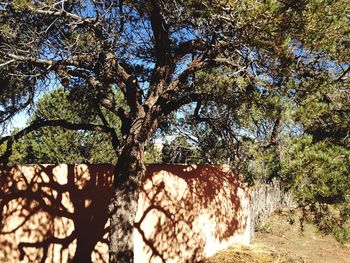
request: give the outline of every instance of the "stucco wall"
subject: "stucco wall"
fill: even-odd
[[[107,165],[26,165],[13,167],[8,173],[1,175],[1,207],[0,262],[63,262],[70,262],[78,248],[90,254],[93,262],[108,262],[107,229],[108,225],[107,207],[112,191],[114,166]],[[174,165],[149,165],[139,198],[134,232],[135,262],[195,262],[235,243],[250,243],[249,195],[246,190],[240,187],[237,177],[233,174],[225,172],[222,168],[208,166]]]

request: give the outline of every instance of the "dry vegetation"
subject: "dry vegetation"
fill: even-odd
[[[232,247],[226,250],[221,251],[209,259],[208,258],[207,263],[244,263],[248,262],[257,263],[278,262],[282,263],[297,262],[286,254],[280,253],[262,245],[253,245],[251,246],[238,246]],[[298,262],[303,262],[302,260]]]
[[[257,262],[265,263],[269,262],[280,263],[292,262],[315,263],[350,263],[350,245],[340,245],[331,235],[325,235],[319,232],[314,225],[307,223],[304,224],[304,231],[302,232],[300,228],[298,213],[290,213],[289,211],[276,214],[270,217],[266,224],[262,226],[256,234],[253,242],[251,246],[236,246],[220,252],[207,260],[206,263],[253,263]]]

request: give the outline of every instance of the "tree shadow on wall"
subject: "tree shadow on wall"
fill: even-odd
[[[29,262],[108,262],[108,256],[105,251],[101,252],[99,248],[102,243],[107,243],[107,230],[105,226],[108,218],[107,209],[112,192],[113,170],[113,165],[86,166],[82,165],[28,165],[24,166],[16,166],[1,175],[0,212],[1,217],[0,234],[0,262],[17,262],[21,260]]]
[[[239,184],[237,176],[232,173],[226,173],[219,167],[203,165],[198,166],[184,165],[152,165],[147,167],[146,179],[140,192],[143,201],[140,205],[142,212],[138,213],[135,225],[145,245],[143,249],[147,251],[149,262],[166,262],[170,261],[179,262],[197,262],[202,260],[205,255],[211,254],[217,250],[219,246],[226,242],[235,235],[243,233],[246,226],[247,216],[243,213],[241,200],[242,196],[238,195]],[[159,173],[160,168],[163,172]]]
[[[108,218],[107,209],[113,189],[114,165],[26,165],[24,166],[15,166],[6,173],[1,175],[0,209],[0,262],[59,262],[108,262],[107,238],[108,232],[106,224]],[[221,244],[244,230],[247,219],[242,210],[243,205],[239,190],[237,177],[231,173],[224,173],[219,167],[180,165],[149,165],[141,189],[135,226],[135,262],[167,262],[172,260],[179,262],[196,262],[201,260],[204,256],[216,251]]]

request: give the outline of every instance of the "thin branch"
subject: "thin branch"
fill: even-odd
[[[35,8],[33,6],[29,5],[28,8],[33,12],[39,14],[47,15],[50,16],[61,17],[65,16],[70,18],[80,23],[95,23],[95,19],[93,18],[84,18],[80,16],[69,12],[64,9],[62,9],[59,11],[53,11]]]
[[[35,58],[23,56],[18,55],[10,53],[6,55],[7,56],[16,60],[17,61],[22,61],[34,63],[38,65],[51,66],[53,66],[55,62],[52,60],[47,60]]]
[[[347,72],[348,74],[350,70],[350,65],[347,69],[342,72],[340,76],[336,78],[336,81],[341,81],[342,80],[345,75],[346,77]]]
[[[42,120],[44,121],[38,120],[40,121],[35,121],[29,126],[20,131],[14,135],[12,135],[6,136],[0,139],[0,145],[4,143],[6,141],[11,139],[13,140],[17,140],[26,135],[29,133],[44,127],[56,127],[58,126],[66,129],[73,130],[88,130],[92,131],[110,133],[112,128],[103,125],[99,125],[87,123],[71,123],[65,120]]]
[[[71,123],[65,120],[38,120],[40,121],[35,121],[29,126],[25,128],[13,135],[6,136],[0,139],[0,145],[7,141],[7,147],[5,153],[0,157],[0,161],[3,165],[3,170],[7,167],[10,155],[11,155],[13,142],[14,142],[33,131],[40,129],[44,127],[60,127],[71,130],[88,130],[98,132],[103,132],[111,134],[114,132],[113,128],[107,127],[103,125],[98,125],[87,123],[81,123],[77,124],[75,123]]]
[[[115,150],[117,155],[119,155],[118,148],[120,146],[120,142],[116,133],[114,129],[113,130],[112,128],[110,133],[112,138],[112,143],[114,150]],[[106,127],[110,127],[109,123],[108,122],[100,108],[98,104],[96,108],[97,110],[98,116],[99,116],[102,122]]]
[[[196,40],[191,40],[180,43],[179,45],[174,48],[174,54],[177,59],[177,60],[182,58],[183,57],[188,54],[193,54],[199,51],[204,51],[208,48],[203,41],[199,39],[194,39]]]
[[[11,60],[5,62],[1,64],[0,63],[0,68],[12,63],[16,61],[15,59],[11,59]]]
[[[26,56],[22,56],[11,53],[10,52],[7,56],[16,60],[17,61],[30,62],[36,64],[36,65],[49,66],[51,67],[55,65],[67,65],[79,67],[84,67],[88,68],[88,63],[85,62],[89,61],[89,62],[93,60],[93,56],[87,55],[79,55],[70,57],[65,59],[59,60],[42,59],[31,57]]]

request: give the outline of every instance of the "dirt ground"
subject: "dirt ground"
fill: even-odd
[[[286,211],[281,213],[274,214],[256,233],[251,246],[246,247],[238,246],[222,251],[215,255],[206,262],[211,263],[234,263],[277,262],[284,263],[291,262],[314,263],[350,263],[350,244],[346,245],[341,245],[330,235],[324,235],[318,231],[314,225],[306,223],[303,232],[301,231],[298,217]]]

